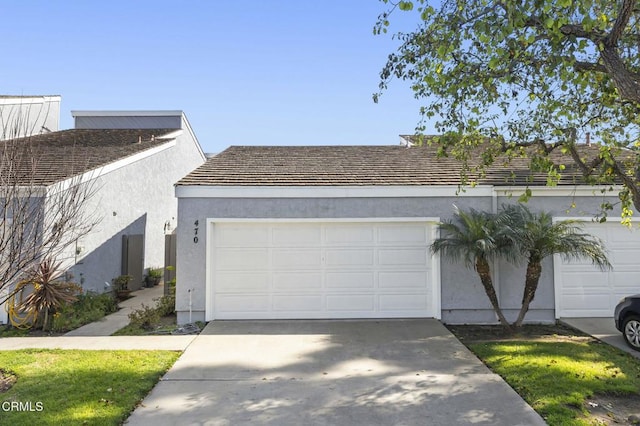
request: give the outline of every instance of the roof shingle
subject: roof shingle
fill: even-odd
[[[419,146],[408,148],[401,146],[232,146],[211,159],[178,182],[178,185],[236,186],[353,186],[376,185],[459,185],[462,166],[459,161],[450,157],[437,157],[435,147]],[[507,164],[499,160],[486,170],[486,176],[478,178],[478,184],[502,186],[509,185],[545,185],[547,180],[546,173],[532,173],[529,169],[529,161],[524,158],[514,158]],[[565,155],[567,167],[560,184],[575,184],[579,177],[577,170],[570,168],[571,158]]]
[[[12,172],[13,176],[19,176],[19,184],[28,185],[48,185],[107,165],[121,159],[166,143],[171,139],[162,137],[178,129],[71,129],[0,142],[0,153],[3,157],[0,174],[6,173],[6,164],[10,163],[14,168]]]

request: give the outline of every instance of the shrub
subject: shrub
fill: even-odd
[[[142,304],[140,309],[135,310],[131,312],[128,316],[130,321],[130,325],[139,328],[147,330],[151,329],[159,323],[161,316],[159,311],[156,307],[152,307]]]
[[[77,300],[71,304],[67,304],[59,308],[53,317],[52,331],[57,332],[62,332],[71,330],[92,322],[96,321],[109,314],[118,311],[117,302],[111,293],[98,294],[93,292],[88,292],[77,296]]]
[[[166,295],[158,299],[156,304],[156,308],[158,311],[160,316],[166,316],[175,313],[175,295]]]

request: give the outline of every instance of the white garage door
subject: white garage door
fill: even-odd
[[[428,246],[432,237],[433,225],[423,222],[382,223],[340,222],[232,223],[219,222],[213,224],[211,243],[209,319],[278,319],[347,318],[434,317],[439,310],[439,299],[435,296],[434,269]]]
[[[609,259],[613,266],[611,270],[604,272],[593,266],[587,261],[572,261],[568,263],[558,257],[554,258],[555,272],[554,278],[556,289],[556,317],[611,317],[615,306],[623,296],[640,293],[640,234],[635,223],[634,229],[629,229],[619,223],[608,222],[603,224],[596,224],[590,223],[584,226],[585,231],[602,239],[606,244]]]

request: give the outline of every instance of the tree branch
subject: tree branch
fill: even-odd
[[[608,36],[605,37],[603,41],[605,45],[611,47],[616,46],[620,38],[629,22],[630,18],[633,13],[634,8],[636,1],[634,0],[623,0],[618,11],[618,15]]]

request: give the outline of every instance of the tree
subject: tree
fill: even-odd
[[[507,327],[510,326],[501,309],[494,287],[491,273],[490,262],[499,257],[511,257],[515,252],[511,250],[510,241],[501,234],[497,226],[498,222],[493,214],[472,209],[467,212],[455,208],[453,220],[440,223],[439,228],[442,236],[434,240],[431,246],[432,253],[441,253],[455,261],[461,260],[469,267],[473,267],[478,274],[486,294],[501,324]]]
[[[518,317],[512,326],[519,327],[522,323],[536,292],[542,271],[542,261],[551,255],[559,254],[565,259],[588,259],[595,265],[603,269],[611,267],[600,240],[590,235],[581,232],[581,223],[574,220],[562,220],[554,223],[551,215],[545,212],[535,213],[522,204],[504,206],[500,219],[499,227],[503,230],[502,234],[507,236],[513,247],[527,262],[523,295],[521,308]]]
[[[97,222],[97,218],[83,208],[88,199],[95,193],[96,186],[95,180],[78,175],[52,185],[43,184],[40,178],[48,172],[41,163],[42,153],[37,142],[37,136],[15,137],[19,135],[32,135],[38,133],[29,128],[29,120],[17,115],[8,123],[3,122],[0,137],[0,306],[16,292],[16,284],[27,277],[30,271],[36,270],[46,261],[67,264],[69,259],[75,252],[75,245],[77,240],[91,231]]]
[[[542,271],[542,260],[554,254],[559,254],[566,259],[588,259],[602,269],[610,267],[602,242],[597,238],[581,232],[581,223],[573,220],[554,222],[551,215],[544,212],[534,213],[521,203],[505,206],[496,214],[471,209],[467,212],[456,208],[453,220],[443,222],[438,226],[442,235],[431,244],[432,253],[440,253],[454,260],[462,260],[466,265],[475,269],[479,276],[484,289],[501,324],[509,328],[521,326],[529,307],[535,296]],[[518,264],[525,259],[527,263],[521,308],[516,319],[511,325],[503,314],[493,284],[490,266],[491,260],[502,258],[514,264]]]
[[[581,175],[584,182],[614,190],[613,184],[622,184],[617,189],[623,218],[628,222],[633,210],[640,211],[640,5],[637,0],[482,0],[402,1],[382,0],[390,8],[379,16],[374,33],[386,32],[392,15],[396,9],[417,12],[419,24],[415,31],[395,34],[400,43],[397,52],[391,54],[380,74],[380,91],[373,96],[376,102],[393,78],[409,81],[416,97],[425,101],[416,133],[424,133],[429,120],[435,120],[435,131],[444,137],[436,137],[429,142],[438,144],[440,155],[451,155],[461,160],[465,168],[462,184],[470,183],[498,158],[506,162],[515,157],[529,158],[532,170],[547,172],[550,184],[557,184],[569,166]],[[591,137],[599,145],[590,148],[578,143]],[[484,153],[476,163],[473,152],[480,147]],[[614,207],[610,203],[603,203],[604,213]]]

